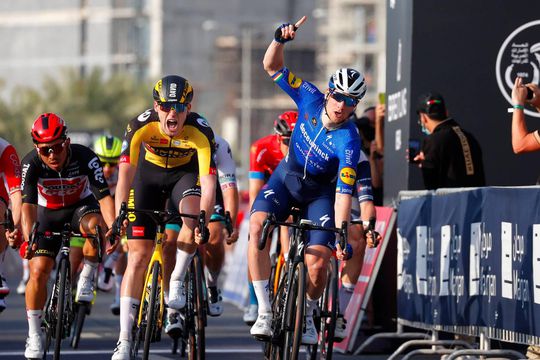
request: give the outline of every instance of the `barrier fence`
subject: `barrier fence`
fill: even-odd
[[[491,339],[524,344],[540,344],[540,187],[462,189],[455,192],[442,191],[417,193],[401,192],[397,220],[398,256],[398,320],[400,324],[431,330],[447,331],[453,333],[476,336],[484,335]]]

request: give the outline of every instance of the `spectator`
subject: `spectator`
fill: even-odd
[[[375,206],[382,206],[383,194],[383,179],[382,181],[384,162],[383,164],[384,144],[384,133],[383,126],[385,114],[385,105],[379,104],[375,107],[367,107],[359,118],[353,113],[351,118],[356,125],[360,134],[362,141],[362,150],[368,157],[372,178],[373,199]]]
[[[422,170],[424,182],[426,189],[434,189],[448,187],[472,187],[485,186],[485,178],[480,145],[473,135],[463,130],[457,122],[448,115],[444,100],[440,94],[432,92],[420,96],[417,111],[422,132],[428,135],[423,142],[421,151],[413,160],[418,163]]]
[[[540,112],[540,90],[536,84],[531,83],[524,85],[522,77],[517,77],[512,92],[512,99],[514,111],[512,117],[512,128],[511,132],[513,152],[517,154],[528,152],[536,151],[540,150],[540,134],[538,130],[529,133],[525,122],[524,107],[526,102],[535,107],[538,112]],[[530,345],[527,349],[526,355],[528,359],[540,359],[540,346]],[[528,88],[532,93],[532,98],[527,99]],[[540,177],[536,183],[540,185]]]
[[[512,119],[512,145],[514,153],[518,154],[526,152],[530,152],[540,150],[540,134],[538,130],[529,133],[525,122],[524,107],[525,103],[527,102],[536,108],[537,111],[540,112],[540,90],[537,85],[532,83],[524,85],[521,77],[517,77],[512,92],[512,100],[514,109]],[[527,100],[527,93],[529,88],[532,92],[533,96],[531,100]]]

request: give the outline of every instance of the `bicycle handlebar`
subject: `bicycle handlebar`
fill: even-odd
[[[0,225],[6,226],[4,227],[11,232],[13,232],[15,229],[14,221],[13,220],[12,211],[8,208],[6,208],[5,214],[5,218],[3,222],[0,222]],[[16,249],[16,246],[12,246],[13,249]]]
[[[121,230],[123,223],[127,218],[127,206],[126,202],[122,202],[119,214],[117,218],[115,220],[112,225],[112,232],[110,236],[108,238],[109,243],[113,246],[116,240],[121,234]]]
[[[209,237],[209,231],[206,225],[206,214],[205,210],[201,210],[199,214],[195,214],[179,213],[175,211],[163,210],[134,209],[130,209],[130,211],[140,213],[148,214],[157,225],[180,219],[183,217],[189,218],[197,220],[199,232],[202,234],[202,244],[208,243]]]
[[[377,247],[379,243],[378,237],[379,233],[375,230],[376,222],[376,218],[372,216],[369,220],[369,223],[366,229],[366,233],[371,235],[374,243],[374,247]],[[361,219],[351,220],[351,224],[363,224],[363,222]]]
[[[343,221],[340,228],[325,227],[306,222],[302,222],[301,218],[297,223],[293,223],[277,221],[274,214],[270,213],[264,221],[261,236],[258,240],[258,246],[259,250],[263,250],[265,248],[271,225],[272,226],[283,226],[295,228],[302,230],[316,230],[332,232],[339,234],[340,238],[339,245],[345,251],[348,241],[347,231],[348,225],[347,221]]]

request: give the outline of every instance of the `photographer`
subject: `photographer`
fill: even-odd
[[[513,110],[511,135],[512,137],[512,145],[514,153],[518,154],[540,150],[540,134],[538,130],[529,133],[525,122],[524,106],[527,103],[535,107],[538,112],[540,112],[540,90],[536,84],[531,83],[524,85],[522,77],[517,77],[515,81],[512,93]]]
[[[449,117],[443,97],[435,92],[420,96],[417,108],[418,120],[424,134],[428,135],[423,142],[421,152],[413,158],[413,162],[418,162],[422,170],[425,188],[430,189],[464,187],[474,187],[485,186],[485,180],[482,157],[482,152],[478,141],[469,133],[462,129],[456,121]]]

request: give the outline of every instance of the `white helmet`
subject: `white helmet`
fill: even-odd
[[[358,99],[359,100],[363,98],[367,90],[366,82],[364,76],[360,72],[350,68],[341,68],[331,75],[329,82],[329,88],[334,89],[344,94],[349,95]]]

